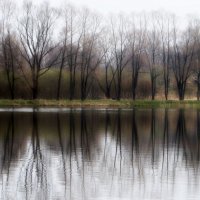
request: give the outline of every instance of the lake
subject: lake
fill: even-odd
[[[196,109],[77,109],[55,108],[0,108],[0,199],[11,200],[51,199],[88,200],[96,199],[101,200],[133,199],[142,200],[159,199],[171,200],[198,199],[200,195],[200,110]]]

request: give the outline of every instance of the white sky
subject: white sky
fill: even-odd
[[[179,16],[195,15],[200,16],[200,0],[73,0],[69,1],[65,0],[66,1],[60,0],[45,0],[51,4],[57,6],[63,3],[64,2],[68,2],[79,7],[84,6],[88,7],[97,11],[104,14],[113,13],[126,12],[130,13],[131,12],[139,12],[143,11],[162,10],[169,11]],[[42,2],[42,0],[32,0],[35,2]]]

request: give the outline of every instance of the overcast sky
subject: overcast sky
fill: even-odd
[[[101,13],[106,14],[110,13],[129,12],[127,13],[134,12],[148,11],[157,10],[163,10],[172,12],[179,16],[195,15],[200,16],[200,0],[76,0],[66,1],[66,0],[63,2],[69,2],[79,7],[84,6],[85,6],[98,11]],[[51,3],[51,4],[56,6],[60,5],[63,1],[64,0],[46,0],[46,1]],[[41,2],[41,0],[37,0],[37,2]]]

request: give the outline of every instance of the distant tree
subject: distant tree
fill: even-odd
[[[111,19],[112,37],[112,46],[114,58],[114,60],[116,71],[116,84],[117,88],[116,93],[116,99],[119,100],[121,99],[122,81],[122,74],[124,69],[127,65],[130,59],[130,58],[127,53],[128,48],[126,47],[128,46],[126,20],[123,15],[119,15],[118,18],[114,19],[114,18]]]
[[[173,51],[171,55],[171,63],[175,78],[179,99],[180,100],[184,100],[186,87],[187,85],[188,78],[191,76],[192,72],[193,64],[192,66],[195,50],[195,44],[196,40],[193,36],[192,34],[192,30],[189,26],[180,36],[181,40],[177,37],[177,31],[176,26],[174,26],[173,37]]]
[[[200,98],[200,49],[197,49],[195,53],[194,64],[193,73],[193,77],[194,81],[197,86],[197,100],[199,100]]]
[[[17,78],[19,78],[19,70],[22,64],[22,59],[20,55],[20,53],[18,49],[17,42],[12,37],[10,33],[9,32],[3,40],[2,38],[2,44],[1,42],[2,47],[1,51],[2,51],[0,56],[2,65],[5,70],[9,88],[11,99],[14,99],[15,97],[15,87]]]
[[[68,66],[69,70],[69,98],[70,100],[74,99],[75,95],[76,77],[76,73],[78,66],[81,45],[81,41],[83,33],[83,30],[81,24],[81,15],[73,6],[69,5],[67,5],[64,9],[64,32],[63,30],[64,38],[64,42],[63,42],[65,47],[63,50],[63,54],[61,55],[65,56],[66,65]]]
[[[88,12],[88,10],[84,10],[82,14],[82,27],[81,25],[82,31],[82,36],[80,46],[81,44],[80,53],[80,59],[79,57],[80,64],[79,64],[81,80],[81,100],[85,100],[86,99],[88,95],[94,80],[92,76],[94,76],[94,72],[101,62],[102,58],[103,60],[103,55],[101,51],[99,50],[98,45],[98,38],[101,32],[100,19],[98,16]]]
[[[146,51],[147,63],[149,70],[151,82],[151,92],[152,100],[156,99],[155,98],[157,87],[157,79],[160,74],[160,73],[158,70],[159,63],[160,47],[160,43],[158,30],[156,25],[155,16],[154,14],[152,18],[150,30],[148,30],[147,37]]]
[[[42,4],[37,7],[32,5],[32,3],[28,3],[24,5],[23,15],[20,20],[18,29],[21,46],[21,53],[23,57],[27,63],[30,70],[31,79],[27,78],[27,74],[23,73],[26,81],[32,92],[32,98],[35,99],[38,97],[38,88],[39,78],[44,74],[54,65],[58,58],[58,56],[50,56],[55,49],[56,45],[54,44],[53,37],[53,31],[54,27],[53,26],[58,16],[57,12],[52,8],[50,8],[48,4]]]
[[[57,99],[60,99],[60,95],[62,76],[63,69],[66,65],[69,69],[69,98],[70,100],[74,99],[75,92],[76,76],[76,72],[78,65],[78,59],[80,47],[80,43],[81,37],[82,35],[80,27],[79,29],[80,23],[80,17],[77,13],[77,10],[71,5],[66,4],[63,9],[60,10],[62,14],[61,16],[63,17],[64,21],[61,33],[61,46],[59,55],[59,72],[57,88]]]
[[[14,33],[12,33],[11,26],[13,19],[15,5],[10,1],[2,1],[0,2],[1,16],[1,52],[0,56],[1,60],[1,65],[5,71],[6,73],[6,77],[8,82],[8,86],[11,98],[12,99],[16,98],[15,97],[15,90],[16,74],[19,67],[20,61],[19,50],[18,52],[16,38],[14,38]]]
[[[171,42],[171,37],[172,21],[174,17],[171,16],[166,14],[167,13],[163,14],[158,13],[158,18],[157,16],[160,34],[161,42],[161,61],[163,69],[164,90],[164,92],[166,101],[167,100],[168,100],[169,87],[170,83],[170,60]]]
[[[192,74],[195,85],[196,83],[197,89],[197,100],[199,100],[200,98],[200,20],[196,19],[193,19],[191,23],[193,27],[193,37],[195,37],[195,51],[192,66],[193,64],[192,72],[193,70]]]
[[[146,36],[147,31],[146,26],[146,21],[145,17],[139,17],[139,20],[137,18],[135,19],[133,16],[133,20],[130,23],[131,29],[128,36],[128,39],[130,51],[130,60],[132,72],[132,98],[135,99],[136,97],[136,90],[138,83],[139,72],[140,72],[143,62],[143,57],[145,50],[144,51]],[[138,29],[135,20],[137,20],[137,22],[139,21],[139,25]]]
[[[100,47],[102,50],[103,57],[100,66],[101,66],[100,70],[103,71],[103,77],[98,77],[98,75],[96,75],[96,79],[100,88],[103,92],[106,98],[111,98],[111,94],[112,86],[116,87],[115,80],[116,70],[114,67],[114,62],[113,64],[114,58],[114,56],[112,51],[111,40],[110,29],[107,27],[106,27],[104,32],[102,35],[100,42]],[[102,78],[101,80],[99,79]]]
[[[59,51],[60,57],[59,55],[58,61],[59,71],[57,85],[57,90],[56,99],[59,100],[60,98],[61,87],[62,77],[63,69],[66,64],[65,65],[66,59],[66,40],[65,38],[62,42],[62,46],[60,46]]]

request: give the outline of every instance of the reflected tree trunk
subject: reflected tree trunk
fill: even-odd
[[[186,142],[190,140],[189,139],[187,136],[186,124],[185,117],[185,113],[184,109],[180,109],[179,112],[176,131],[176,136],[175,143],[177,146],[177,159],[178,161],[181,145],[182,143],[183,153],[184,157],[187,163],[187,159]]]
[[[156,129],[155,125],[156,123],[155,116],[155,110],[153,107],[151,114],[151,139],[152,153],[152,165],[154,165],[155,159],[155,130],[156,132],[155,127]]]
[[[80,129],[81,137],[80,135],[81,142],[81,146],[82,162],[82,183],[84,189],[85,186],[85,163],[87,160],[88,158],[90,161],[90,150],[88,140],[88,132],[87,127],[86,114],[84,110],[81,110],[81,131]]]
[[[197,141],[198,146],[197,149],[198,147],[197,158],[198,162],[200,159],[200,111],[198,108],[197,111]]]
[[[72,153],[75,153],[75,157],[76,155],[76,143],[75,130],[75,126],[74,113],[72,109],[70,110],[69,121],[69,131],[70,139],[69,137],[70,142],[69,145],[70,151],[69,149],[70,153],[69,151],[70,157],[70,197],[71,199],[72,191],[71,193],[72,185],[72,176],[73,172],[72,161]]]
[[[30,197],[32,193],[32,188],[35,187],[36,182],[38,187],[39,186],[40,186],[40,190],[43,197],[43,198],[48,199],[48,192],[47,187],[48,189],[47,171],[46,169],[47,165],[44,162],[44,160],[40,146],[40,139],[38,125],[38,121],[37,110],[34,109],[32,115],[32,128],[31,143],[32,151],[28,160],[28,162],[25,166],[25,181],[26,195],[26,199],[30,199]]]
[[[89,158],[90,161],[90,151],[89,144],[88,131],[87,127],[86,114],[84,110],[82,110],[81,113],[81,148],[83,156],[83,159],[88,158]]]
[[[136,121],[136,112],[134,108],[132,111],[132,162],[133,164],[133,159],[134,149],[137,155],[138,153],[139,155],[139,146],[138,131]]]
[[[64,152],[64,148],[62,135],[61,131],[60,116],[58,112],[56,116],[57,118],[57,126],[58,134],[59,144],[62,156],[63,171],[65,186],[65,193],[66,191],[67,178],[66,171],[66,164]]]
[[[108,129],[110,125],[110,115],[108,110],[106,110],[106,112],[105,116],[106,114],[105,119],[105,138],[104,153],[104,162],[106,162],[106,158],[107,144],[108,130]]]
[[[164,120],[164,127],[163,142],[163,156],[162,169],[162,173],[163,175],[164,166],[164,162],[166,159],[167,165],[167,175],[168,173],[168,163],[169,159],[168,155],[169,147],[169,118],[168,109],[165,109]],[[166,150],[167,157],[165,160],[165,148]]]
[[[5,167],[7,171],[7,181],[9,180],[10,168],[13,157],[13,150],[14,146],[15,134],[14,123],[15,125],[14,118],[14,112],[12,112],[8,123],[8,126],[6,134],[4,138],[3,145],[3,157],[1,171],[4,170]]]
[[[114,166],[115,169],[116,165],[118,151],[118,145],[119,147],[120,163],[120,176],[121,174],[121,169],[122,155],[121,140],[121,111],[122,110],[118,109],[117,116],[117,124],[116,122],[117,126],[117,131],[116,146],[115,151]]]

